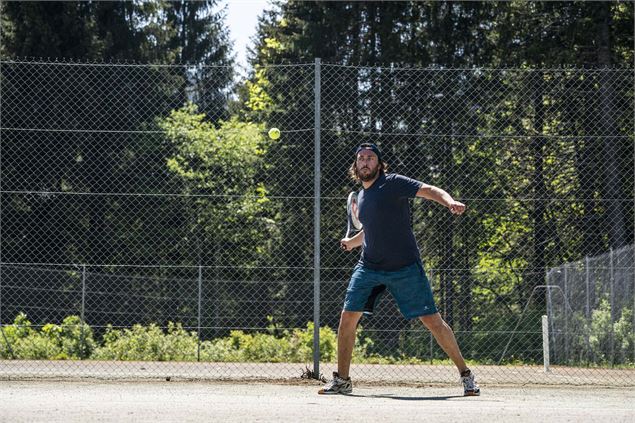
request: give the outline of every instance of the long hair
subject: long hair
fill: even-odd
[[[349,169],[349,176],[356,182],[361,182],[361,179],[359,177],[356,165],[356,160],[354,160],[350,168]],[[379,175],[383,174],[388,171],[388,164],[386,163],[382,160],[380,160],[379,163]]]

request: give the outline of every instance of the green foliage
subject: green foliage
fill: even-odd
[[[206,0],[194,2],[172,2],[166,1],[144,2],[44,2],[37,4],[2,4],[2,53],[11,56],[54,57],[65,57],[77,59],[130,59],[153,63],[168,63],[181,62],[232,65],[228,29],[223,24],[222,13],[217,8],[216,0]],[[227,84],[231,79],[231,73],[216,76],[215,86]],[[196,78],[210,80],[209,76],[198,74]]]
[[[611,318],[611,312],[609,302],[603,299],[600,303],[599,309],[593,310],[590,325],[587,325],[585,329],[589,337],[589,342],[592,350],[597,357],[602,361],[606,361],[610,348],[612,327]]]
[[[602,299],[598,308],[592,312],[590,325],[587,321],[582,328],[584,335],[588,340],[588,345],[596,361],[603,363],[622,364],[633,363],[633,353],[635,345],[635,334],[633,326],[633,311],[628,308],[622,309],[621,315],[616,321],[612,323],[611,318],[611,307],[608,300]]]
[[[622,309],[620,316],[616,316],[613,323],[610,303],[605,297],[600,301],[597,309],[592,310],[590,318],[586,317],[583,312],[574,312],[569,318],[566,328],[566,334],[564,330],[565,326],[563,321],[559,319],[555,321],[557,331],[561,333],[556,343],[559,353],[554,364],[558,364],[562,361],[569,365],[600,365],[604,366],[623,365],[635,365],[633,354],[635,350],[635,334],[633,328],[633,311],[627,307]],[[564,351],[566,351],[567,356],[563,357]]]
[[[196,222],[193,230],[212,259],[223,258],[225,265],[236,264],[241,267],[266,261],[278,236],[277,207],[267,196],[268,192],[263,180],[264,157],[270,142],[263,134],[263,125],[242,122],[234,118],[228,121],[220,121],[217,126],[205,120],[205,115],[198,113],[198,107],[191,103],[178,110],[174,110],[169,117],[158,122],[173,147],[174,154],[167,159],[167,168],[180,181],[186,194],[210,194],[210,197],[196,197],[192,219]]]
[[[64,61],[147,63],[147,66],[70,66],[62,73],[37,71],[38,64],[26,63],[16,64],[16,71],[3,72],[2,95],[17,102],[12,112],[3,112],[3,116],[24,127],[50,127],[53,118],[61,128],[71,128],[79,114],[86,128],[131,131],[126,134],[88,135],[78,142],[65,134],[51,134],[52,157],[46,153],[49,147],[26,139],[9,141],[15,148],[2,154],[14,166],[2,166],[0,178],[18,179],[29,172],[37,161],[48,156],[47,171],[37,176],[40,186],[52,191],[93,192],[141,192],[145,194],[174,193],[173,181],[166,177],[165,163],[170,153],[154,133],[157,128],[151,124],[157,116],[165,117],[171,110],[182,105],[182,98],[192,99],[214,120],[227,117],[227,99],[233,84],[233,61],[228,29],[224,24],[224,14],[216,0],[173,2],[160,0],[151,2],[67,2],[1,3],[0,54],[6,59],[27,57],[58,58]],[[54,212],[57,201],[17,200],[18,213],[8,213],[2,224],[32,226],[43,216],[47,216],[46,230],[33,232],[38,248],[28,251],[15,247],[13,261],[43,262],[43,256],[56,263],[97,263],[147,262],[177,263],[190,246],[185,244],[183,233],[192,230],[184,221],[182,209],[190,205],[169,199],[118,198],[100,198],[85,204],[80,201],[60,201],[64,211]],[[19,104],[31,104],[33,97],[52,105],[47,113],[25,117]],[[14,247],[21,243],[16,232],[15,238],[6,241]],[[193,66],[172,66],[180,62],[189,63]],[[34,309],[32,317],[40,317]]]
[[[191,188],[206,189],[215,189],[225,186],[225,190],[232,190],[238,193],[249,186],[259,169],[258,164],[265,152],[267,138],[262,135],[263,125],[241,122],[236,119],[219,122],[218,128],[210,122],[205,121],[205,114],[198,113],[198,107],[191,102],[180,109],[172,111],[169,117],[159,122],[159,126],[164,130],[168,138],[174,146],[176,154],[167,160],[169,170],[189,182]]]
[[[4,336],[0,338],[0,358],[49,359],[79,359],[89,357],[94,351],[96,344],[93,338],[92,328],[86,324],[82,325],[79,316],[67,316],[60,325],[50,323],[43,325],[39,331],[35,329],[24,313],[20,313],[15,319],[13,325],[3,326]]]
[[[109,325],[99,346],[94,340],[92,329],[85,323],[83,341],[80,332],[79,318],[75,316],[66,317],[61,325],[46,324],[38,332],[24,314],[20,313],[16,318],[13,325],[3,326],[5,338],[0,338],[0,359],[80,359],[134,361],[197,361],[198,339],[196,332],[187,332],[180,323],[169,322],[165,331],[156,324],[144,325],[137,324],[130,328],[117,329]],[[272,327],[266,332],[247,333],[239,330],[231,331],[228,337],[202,341],[200,345],[200,360],[214,362],[309,362],[313,360],[313,322],[308,322],[305,329],[281,330]],[[401,362],[392,358],[384,358],[367,353],[373,341],[360,330],[357,336],[354,354],[356,363],[380,363]],[[320,327],[320,360],[326,362],[336,361],[337,335],[330,327]]]
[[[155,324],[145,326],[137,324],[130,329],[115,329],[109,326],[103,338],[103,345],[96,349],[92,359],[132,361],[137,360],[166,361],[191,361],[196,359],[197,343],[197,336],[195,332],[186,332],[180,323],[169,322],[166,334]]]
[[[57,72],[41,72],[29,64],[22,79],[3,79],[3,97],[21,96],[26,104],[38,104],[47,90],[46,103],[63,107],[62,113],[25,116],[21,107],[6,108],[5,121],[27,128],[75,127],[74,115],[120,133],[87,135],[80,140],[62,131],[48,134],[50,143],[33,142],[7,133],[9,144],[19,145],[3,154],[2,180],[16,180],[33,173],[30,157],[48,157],[48,168],[33,185],[48,191],[162,194],[185,193],[176,201],[162,195],[147,202],[136,196],[90,196],[86,202],[43,196],[11,196],[3,222],[6,227],[44,227],[25,239],[19,230],[7,232],[5,262],[191,264],[194,245],[202,251],[199,264],[234,268],[225,277],[234,281],[250,280],[247,269],[276,263],[261,299],[277,303],[275,312],[289,316],[289,328],[302,324],[304,318],[277,300],[308,298],[307,284],[288,283],[304,278],[296,268],[311,268],[313,208],[296,198],[306,196],[307,175],[312,175],[311,147],[309,127],[313,110],[312,67],[268,66],[272,64],[309,63],[316,57],[323,58],[322,149],[323,199],[338,199],[349,189],[344,156],[370,132],[393,161],[396,170],[450,190],[458,198],[471,198],[468,213],[452,223],[439,219],[446,210],[415,206],[416,233],[430,267],[469,269],[472,285],[459,295],[460,275],[444,273],[443,296],[471,304],[468,319],[476,331],[468,346],[480,359],[491,345],[505,345],[517,310],[551,265],[609,249],[612,226],[597,224],[610,219],[604,204],[629,204],[618,199],[632,198],[632,85],[628,78],[613,87],[604,86],[596,71],[580,73],[563,69],[570,65],[590,69],[632,66],[633,2],[304,2],[275,2],[276,12],[266,12],[259,25],[250,79],[242,86],[240,120],[224,114],[232,68],[208,66],[130,68],[142,72],[122,76],[119,68],[78,66],[76,88],[47,91],[60,82]],[[230,64],[226,34],[212,2],[2,2],[2,56],[41,56],[162,63],[187,62],[209,65]],[[298,359],[310,355],[312,341],[309,329],[262,334],[233,333],[230,337],[202,342],[201,354],[212,360]],[[0,337],[0,355],[9,356],[8,344],[25,357],[72,357],[92,354],[88,336],[78,351],[77,332],[53,325],[34,330],[23,315],[20,326],[3,328],[10,343]],[[605,362],[613,336],[616,361],[626,361],[633,346],[632,323],[627,310],[612,324],[603,303],[589,323],[576,319],[576,350],[581,358],[593,347]],[[112,329],[112,355],[125,354],[126,343],[144,342],[140,355],[191,358],[192,335],[184,330],[141,327],[128,334]],[[516,337],[509,356],[514,360],[537,361],[535,335]],[[325,247],[341,232],[341,214],[326,211],[321,217]],[[393,360],[427,356],[419,336],[400,338],[402,352]],[[166,140],[134,131],[149,129],[153,115],[134,123],[132,110],[156,112]],[[242,301],[253,292],[233,286],[235,293],[214,293],[238,317]],[[264,121],[285,123],[290,134],[273,143],[263,136]],[[389,360],[374,356],[371,337],[357,342],[355,360]],[[324,269],[339,269],[348,266],[344,254],[322,254]],[[611,159],[621,163],[604,169],[603,144],[623,146]],[[425,73],[423,80],[401,67],[471,70]],[[324,358],[334,357],[334,333],[325,332]],[[189,104],[165,117],[185,93],[201,107]],[[622,230],[632,240],[632,215],[625,208],[617,213],[628,218]],[[526,316],[520,331],[535,334],[534,317]],[[602,45],[599,35],[610,21],[608,45]],[[333,284],[325,284],[323,294],[330,298]],[[107,94],[117,95],[117,103],[103,101]],[[604,48],[611,63],[598,59]],[[621,116],[612,126],[605,117]],[[538,93],[536,102],[525,93]],[[531,68],[559,70],[534,72]],[[608,169],[618,173],[604,178]]]
[[[619,186],[602,186],[605,162],[601,155],[603,141],[591,139],[611,115],[632,116],[630,80],[624,77],[625,87],[616,81],[613,102],[613,110],[602,110],[601,103],[584,100],[606,90],[597,76],[563,68],[632,67],[633,3],[500,2],[410,2],[406,4],[386,2],[287,2],[276,4],[261,19],[251,60],[254,71],[241,90],[245,115],[261,120],[299,122],[308,109],[304,100],[312,95],[283,68],[268,65],[309,62],[320,56],[324,85],[321,116],[324,133],[321,140],[329,154],[322,158],[322,171],[330,183],[322,187],[324,197],[341,196],[346,192],[345,162],[341,157],[352,149],[351,133],[358,143],[366,130],[391,159],[392,170],[447,189],[457,198],[478,199],[467,203],[469,212],[451,223],[434,207],[428,212],[417,204],[414,208],[415,231],[426,262],[431,268],[467,268],[473,289],[464,288],[461,272],[443,271],[442,298],[455,299],[454,309],[441,304],[453,317],[464,301],[470,303],[468,321],[497,321],[481,339],[509,329],[509,323],[499,322],[500,310],[513,317],[512,305],[523,304],[551,266],[609,250],[611,230],[596,223],[606,218],[602,198],[632,199],[632,136],[617,124],[606,130],[625,139],[615,157],[626,157],[622,164],[610,165]],[[271,168],[287,169],[292,165],[293,140],[280,140],[284,147],[271,156]],[[416,73],[394,68],[404,67],[474,69],[478,71],[430,72],[422,85]],[[334,213],[322,215],[323,240],[334,238],[339,224]],[[322,256],[324,268],[341,268],[344,260],[335,254]],[[278,196],[292,195],[296,182],[286,174]],[[618,229],[632,242],[632,217]],[[603,46],[599,37],[605,28],[610,36]],[[606,49],[611,63],[601,62],[601,50]],[[436,90],[445,92],[446,100],[436,101]],[[515,355],[538,357],[538,352],[519,352]],[[423,132],[431,136],[394,136]],[[574,134],[582,138],[574,142],[566,138]],[[455,139],[437,134],[462,134]],[[302,210],[291,211],[303,221]],[[633,216],[624,208],[617,214]],[[389,105],[384,93],[392,93]]]
[[[622,310],[622,314],[618,321],[615,322],[613,327],[615,335],[617,362],[621,363],[631,363],[635,364],[635,357],[632,355],[635,350],[635,329],[633,326],[633,310],[626,308]]]
[[[314,327],[313,322],[308,322],[305,329],[282,330],[278,335],[271,333],[246,333],[242,331],[232,331],[229,337],[206,342],[205,341],[201,357],[207,361],[286,362],[308,362],[313,360],[313,335]],[[336,357],[336,341],[337,337],[334,331],[327,327],[321,327],[320,332],[320,355],[321,361],[332,362]]]
[[[252,117],[258,116],[258,113],[267,112],[272,108],[273,102],[267,91],[270,84],[267,79],[266,72],[262,67],[256,65],[253,80],[246,81],[245,85],[246,85],[247,98],[245,101],[245,105],[250,112]]]
[[[109,325],[100,342],[95,341],[91,327],[84,323],[82,334],[79,316],[69,316],[59,325],[45,324],[39,330],[35,329],[24,313],[20,313],[11,325],[3,326],[4,336],[0,337],[0,359],[45,359],[49,360],[80,359],[134,361],[195,361],[199,360],[209,362],[277,362],[304,363],[313,361],[313,322],[308,322],[305,328],[284,329],[272,324],[266,332],[231,331],[229,336],[199,342],[197,332],[185,330],[180,323],[169,322],[165,330],[156,324],[143,325],[137,324],[130,328],[117,329]],[[593,311],[590,323],[577,313],[570,328],[572,334],[571,349],[574,360],[567,364],[633,365],[632,351],[635,345],[632,322],[632,311],[625,308],[619,319],[611,325],[610,308],[607,301],[603,300],[599,309]],[[368,331],[361,327],[357,331],[352,363],[381,364],[421,364],[425,363],[448,364],[448,359],[435,342],[430,356],[430,334],[426,331],[403,331],[395,354],[381,355],[373,352],[374,342]],[[536,312],[526,316],[518,331],[524,335],[515,337],[504,358],[504,363],[537,363],[541,361],[541,334],[535,328],[540,312]],[[476,331],[467,339],[457,334],[459,342],[475,363],[495,364],[500,357],[491,351],[491,345],[505,345],[510,335],[509,318],[506,326],[500,318],[498,324],[502,330]],[[337,357],[337,334],[330,327],[320,327],[320,361],[333,363]],[[615,342],[613,360],[610,359],[612,338]],[[488,328],[495,327],[497,322],[484,322]]]

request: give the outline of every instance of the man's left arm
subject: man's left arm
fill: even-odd
[[[451,195],[442,189],[435,186],[422,183],[416,194],[417,197],[421,197],[430,200],[434,201],[448,208],[452,214],[461,215],[465,211],[466,205],[453,199]]]

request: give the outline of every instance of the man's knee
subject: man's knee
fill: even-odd
[[[449,325],[445,322],[439,313],[436,313],[431,315],[421,316],[420,319],[426,328],[432,332],[435,332],[446,328],[450,329]]]
[[[353,312],[344,310],[341,314],[339,328],[339,330],[355,330],[358,322],[361,317],[362,313],[360,312]]]

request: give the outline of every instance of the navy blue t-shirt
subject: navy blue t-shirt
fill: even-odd
[[[411,225],[411,213],[409,199],[414,198],[422,183],[413,179],[397,174],[383,174],[367,189],[361,189],[358,199],[359,216],[364,232],[364,239],[360,261],[362,265],[375,270],[395,270],[412,264],[418,260],[420,255]]]

